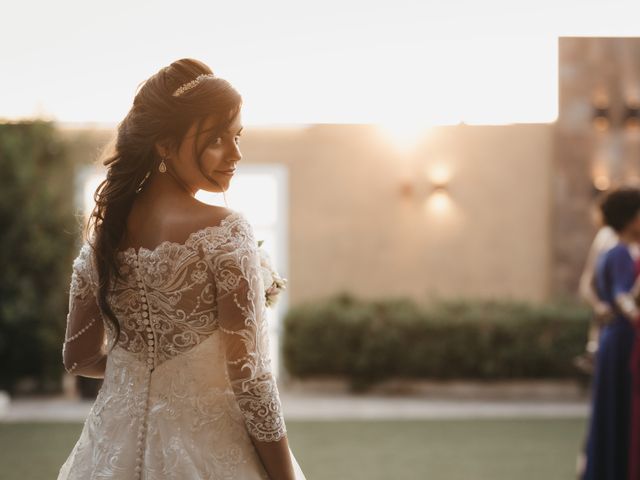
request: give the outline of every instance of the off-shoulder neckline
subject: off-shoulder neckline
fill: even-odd
[[[139,247],[129,247],[123,250],[117,250],[115,255],[119,258],[125,257],[128,255],[140,256],[144,252],[145,255],[151,255],[166,247],[186,247],[192,244],[196,238],[205,236],[207,234],[226,227],[235,217],[240,218],[245,218],[240,211],[233,211],[227,215],[216,225],[210,225],[203,227],[191,232],[183,242],[177,242],[166,240],[161,242],[153,248]]]

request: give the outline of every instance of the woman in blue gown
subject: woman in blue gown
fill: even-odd
[[[586,448],[587,459],[584,480],[627,480],[630,439],[631,405],[631,379],[630,360],[634,337],[634,325],[640,313],[631,292],[637,275],[636,262],[629,246],[640,239],[640,189],[624,187],[612,191],[606,195],[600,206],[604,222],[616,230],[620,239],[615,246],[601,255],[597,261],[594,282],[599,297],[611,305],[614,312],[612,319],[601,329],[592,386],[592,409]]]

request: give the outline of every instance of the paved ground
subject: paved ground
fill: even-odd
[[[370,419],[460,419],[483,418],[581,418],[588,415],[588,401],[551,401],[539,400],[529,401],[517,400],[506,401],[490,400],[437,400],[413,397],[374,395],[353,395],[340,393],[322,394],[314,393],[280,392],[286,419],[295,420]],[[91,407],[92,402],[57,398],[22,399],[10,400],[4,404],[0,403],[0,421],[83,421]]]

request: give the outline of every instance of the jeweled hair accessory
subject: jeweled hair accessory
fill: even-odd
[[[214,74],[201,74],[193,80],[180,86],[180,87],[176,89],[172,95],[176,97],[181,95],[185,92],[189,90],[199,84],[201,80],[208,78],[214,78]]]

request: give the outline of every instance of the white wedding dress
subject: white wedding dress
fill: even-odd
[[[169,479],[192,480],[205,479],[246,480],[269,479],[250,437],[263,441],[276,441],[287,435],[277,385],[271,369],[264,297],[265,293],[257,244],[251,225],[243,214],[233,211],[218,225],[206,227],[191,233],[184,243],[166,241],[151,249],[133,247],[116,253],[124,278],[115,280],[107,300],[119,320],[121,332],[116,342],[114,332],[102,318],[96,300],[98,275],[90,246],[85,242],[73,264],[69,296],[69,311],[63,357],[67,370],[73,372],[100,360],[115,341],[115,347],[108,353],[103,383],[76,443],[60,470],[57,480],[122,479],[164,480]],[[306,479],[298,463],[291,452],[296,479]]]

